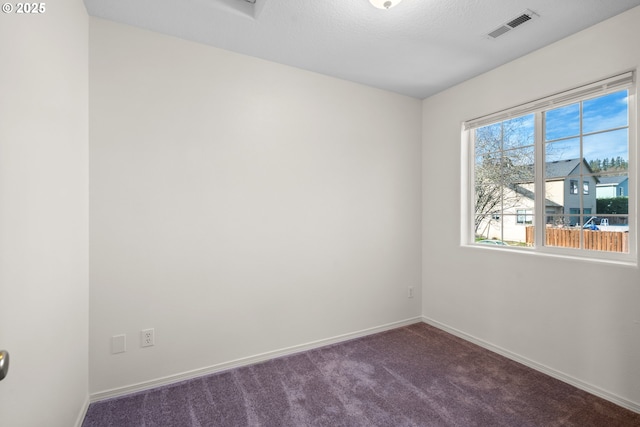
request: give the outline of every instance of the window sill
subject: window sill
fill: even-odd
[[[599,263],[624,267],[639,268],[637,257],[629,254],[607,254],[603,256],[603,252],[595,252],[598,256],[578,255],[573,254],[572,251],[560,248],[550,247],[539,248],[510,246],[506,247],[497,245],[467,244],[462,244],[461,248],[470,248],[471,250],[490,251],[497,251],[503,253],[525,254],[525,255],[577,261],[595,263]]]

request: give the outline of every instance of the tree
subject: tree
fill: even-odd
[[[501,217],[502,212],[518,205],[524,189],[521,185],[533,182],[533,173],[534,155],[533,114],[512,119],[499,123],[475,129],[475,166],[474,170],[475,182],[475,208],[474,229],[476,234],[481,234],[483,226],[488,227],[496,213]]]
[[[612,198],[601,198],[596,200],[597,206],[597,213],[602,215],[609,214],[622,214],[626,215],[629,211],[628,208],[628,204],[629,200],[628,197],[616,197]]]
[[[600,159],[591,159],[588,163],[592,171],[595,173],[602,171],[624,171],[628,170],[628,161],[619,156],[618,157],[609,159],[604,159],[604,161]]]

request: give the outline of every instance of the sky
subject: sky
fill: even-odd
[[[583,101],[583,155],[587,162],[591,160],[608,158],[608,159],[620,157],[628,161],[628,132],[627,128],[614,130],[618,128],[628,126],[628,97],[627,90],[617,92]],[[545,141],[549,142],[546,151],[546,160],[550,161],[579,158],[580,154],[580,139],[570,137],[579,137],[580,131],[580,103],[576,103],[545,112],[546,125],[545,134]]]
[[[583,156],[587,162],[598,159],[602,160],[620,157],[628,162],[628,90],[620,91],[549,110],[544,113],[545,121],[545,158],[547,162],[580,158],[580,108],[582,103],[583,115]],[[501,128],[505,130],[504,149],[515,149],[507,154],[514,159],[521,159],[526,162],[527,155],[521,154],[532,150],[534,142],[534,113],[481,128],[476,130],[476,156],[481,155],[489,151],[498,150]]]

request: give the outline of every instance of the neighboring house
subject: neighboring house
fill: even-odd
[[[585,176],[580,180],[580,159],[570,159],[568,160],[549,162],[546,165],[546,182],[547,198],[563,206],[563,211],[559,213],[572,215],[568,217],[569,225],[577,225],[580,221],[580,193],[582,193],[582,200],[584,211],[582,212],[585,216],[596,214],[596,190],[599,179],[593,176]],[[583,165],[587,174],[594,173],[587,162],[583,160]],[[546,223],[555,223],[558,221],[549,221],[549,217]]]
[[[574,226],[580,223],[580,193],[583,197],[583,214],[587,217],[596,214],[596,190],[599,180],[592,176],[584,176],[580,179],[580,159],[571,159],[546,163],[545,205],[546,224],[562,224]],[[525,242],[526,226],[533,224],[534,206],[533,182],[522,182],[514,185],[504,191],[504,199],[509,201],[508,206],[504,207],[502,215],[496,214],[481,229],[482,234],[490,239],[501,239],[509,241]],[[583,161],[585,169],[588,174],[593,172],[587,162]]]
[[[628,197],[628,176],[611,176],[601,177],[596,187],[596,197],[599,199],[605,198]]]

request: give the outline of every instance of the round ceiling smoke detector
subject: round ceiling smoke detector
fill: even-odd
[[[382,9],[389,9],[397,5],[402,0],[369,0],[372,5],[377,8]]]

